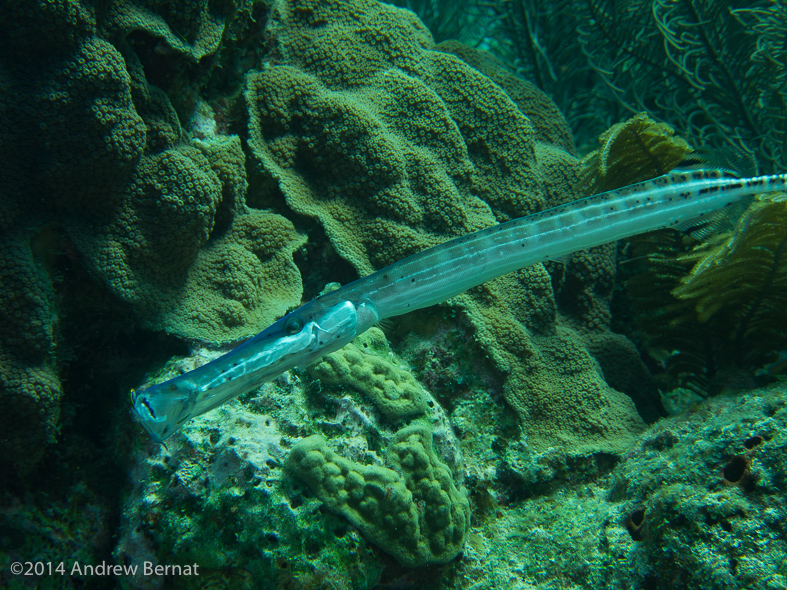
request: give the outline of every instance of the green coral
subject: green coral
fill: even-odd
[[[58,297],[53,281],[55,254],[60,248],[61,224],[84,210],[111,207],[110,190],[127,180],[144,148],[145,124],[134,110],[127,75],[121,54],[110,44],[95,36],[93,12],[78,2],[43,2],[33,10],[24,2],[11,2],[0,14],[0,26],[5,33],[0,78],[5,93],[0,105],[0,120],[4,129],[0,152],[4,162],[3,189],[0,206],[0,257],[4,279],[0,284],[0,299],[4,304],[0,312],[0,404],[3,432],[0,442],[0,461],[24,471],[31,469],[57,434],[62,390],[56,353],[58,342]]]
[[[389,450],[389,459],[392,469],[374,465],[368,466],[358,464],[344,458],[332,451],[323,438],[317,435],[299,441],[293,448],[288,459],[288,467],[311,488],[330,510],[345,517],[373,542],[395,557],[402,564],[411,567],[450,561],[462,550],[465,535],[469,527],[469,506],[466,493],[456,488],[450,470],[441,462],[432,449],[432,433],[427,427],[416,425],[398,431]]]
[[[274,191],[267,203],[285,202],[294,212],[318,220],[336,252],[362,276],[450,238],[574,199],[578,167],[568,126],[552,102],[533,86],[517,79],[501,64],[472,49],[452,42],[437,46],[409,12],[376,3],[279,2],[274,7],[268,29],[277,59],[248,75],[245,96],[249,119],[249,145],[259,164],[253,181]],[[603,334],[609,329],[609,307],[615,270],[613,247],[575,255],[566,270],[553,268],[554,280],[541,266],[493,281],[451,301],[478,329],[479,339],[495,369],[508,380],[504,393],[527,429],[531,420],[523,399],[540,391],[540,400],[557,409],[574,403],[588,410],[578,416],[598,415],[599,408],[615,408],[600,436],[583,440],[581,452],[589,451],[589,439],[600,450],[620,451],[641,424],[627,398],[607,387],[600,372],[593,373],[594,387],[563,390],[539,387],[530,357],[538,356],[541,346],[554,347],[565,340],[556,336],[556,323],[563,330]],[[539,448],[558,444],[573,427],[558,411],[543,410],[553,423],[532,431],[528,441]],[[588,350],[580,346],[570,348],[578,364],[584,365]],[[538,341],[528,336],[536,331],[545,337]],[[556,397],[547,401],[546,390]],[[629,362],[641,363],[635,354]]]
[[[142,32],[157,39],[166,46],[166,51],[181,54],[195,62],[217,51],[223,35],[225,24],[233,15],[239,3],[232,0],[217,2],[210,0],[191,0],[175,3],[164,0],[147,0],[134,2],[112,2],[102,19],[101,33],[108,38],[117,41],[135,32]]]
[[[301,299],[300,274],[291,257],[305,240],[289,221],[271,213],[252,210],[246,206],[246,163],[240,139],[232,134],[191,140],[182,129],[173,102],[154,76],[179,67],[184,59],[198,60],[219,47],[224,23],[237,7],[232,3],[114,3],[100,11],[88,0],[44,0],[34,3],[10,1],[0,15],[4,36],[0,80],[6,91],[0,105],[0,120],[4,130],[0,153],[6,165],[0,211],[0,256],[3,274],[15,277],[0,284],[1,326],[0,409],[4,410],[4,433],[0,443],[2,462],[28,469],[34,465],[58,431],[61,364],[78,355],[59,327],[65,311],[77,301],[95,317],[112,316],[118,329],[152,328],[184,337],[214,341],[238,340],[254,333]],[[151,28],[147,34],[161,37],[159,51],[145,51],[139,45],[144,20]],[[216,279],[217,266],[225,271]]]
[[[115,210],[110,221],[96,216],[77,219],[68,234],[86,257],[91,269],[121,299],[134,305],[146,325],[185,337],[217,342],[235,340],[249,335],[299,301],[301,292],[300,275],[292,260],[292,253],[305,242],[290,222],[279,216],[250,209],[245,206],[246,182],[242,149],[238,137],[227,137],[205,142],[197,140],[141,159],[134,180],[118,198],[119,215]],[[92,229],[100,222],[103,231],[98,234]]]
[[[478,341],[492,352],[496,366],[508,373],[503,389],[505,399],[518,415],[528,446],[536,452],[544,452],[556,447],[569,454],[590,456],[601,449],[611,453],[625,452],[644,425],[630,397],[608,386],[595,360],[590,356],[583,338],[570,329],[558,326],[552,335],[529,334],[521,320],[516,322],[517,314],[490,306],[468,305],[471,318],[481,317],[485,321],[474,321],[479,328]],[[516,291],[506,293],[506,299],[514,300]]]
[[[59,419],[62,388],[53,354],[57,324],[54,311],[56,298],[49,275],[37,264],[31,248],[28,233],[4,224],[4,239],[0,245],[0,306],[2,313],[0,348],[0,447],[6,458],[19,465],[19,469],[28,470],[42,456],[47,443],[54,443]]]
[[[220,239],[209,242],[199,250],[183,284],[177,289],[172,307],[146,320],[154,327],[189,338],[218,342],[238,339],[266,325],[298,302],[302,287],[300,273],[292,258],[293,253],[305,242],[305,238],[297,233],[291,222],[278,215],[251,209],[237,215]]]
[[[395,363],[382,331],[374,327],[341,349],[324,357],[317,362],[309,366],[308,371],[312,377],[320,380],[321,385],[327,388],[337,388],[347,386],[363,393],[387,417],[395,420],[423,414],[427,408],[425,391],[409,371]]]
[[[463,61],[485,75],[503,89],[518,107],[521,112],[526,113],[538,140],[544,144],[555,146],[569,153],[573,153],[575,149],[574,140],[567,125],[554,123],[564,121],[564,116],[552,100],[533,82],[523,78],[506,68],[489,53],[479,51],[456,40],[446,40],[436,46],[438,50],[458,56]]]

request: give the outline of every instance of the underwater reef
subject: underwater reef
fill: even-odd
[[[226,587],[253,587],[261,580],[277,580],[277,588],[516,588],[738,588],[767,589],[787,587],[784,486],[787,481],[784,431],[787,420],[784,385],[711,399],[687,413],[664,419],[647,429],[619,459],[599,458],[592,469],[570,460],[561,465],[551,464],[552,476],[537,486],[510,478],[510,456],[469,437],[454,438],[451,426],[499,409],[479,391],[448,415],[425,393],[429,408],[421,420],[431,424],[431,448],[423,425],[401,428],[376,422],[376,405],[351,386],[343,394],[301,381],[277,381],[246,401],[229,404],[186,425],[167,448],[141,453],[125,512],[126,521],[115,555],[117,562],[200,563]],[[334,433],[331,449],[320,434],[301,438],[306,413],[310,429]],[[380,351],[358,353],[365,364],[375,365]],[[131,587],[152,587],[149,580],[131,581]],[[549,458],[541,454],[531,464],[531,469]],[[162,587],[179,587],[186,582],[176,579]]]
[[[669,171],[716,137],[655,121],[653,110],[633,101],[639,114],[608,110],[579,134],[579,111],[600,106],[571,84],[529,74],[493,35],[466,44],[460,18],[455,28],[430,26],[446,12],[423,14],[372,0],[121,0],[7,0],[0,12],[2,194],[0,204],[0,587],[47,588],[512,589],[787,589],[785,523],[785,387],[779,376],[784,345],[784,201],[760,201],[710,239],[662,233],[596,248],[497,278],[443,303],[370,329],[352,343],[185,424],[164,445],[154,444],[132,418],[127,391],[189,371],[256,333],[302,301],[454,237]],[[199,565],[199,577],[131,573],[118,576],[13,576],[9,564],[19,561]],[[766,94],[751,117],[724,138],[772,168],[783,156],[751,141],[770,106]],[[749,25],[770,42],[759,46],[764,68],[779,28],[762,12],[739,10],[730,28]],[[485,9],[491,31],[501,36],[528,3],[505,3]],[[577,41],[608,61],[619,57],[585,29]],[[561,11],[580,3],[615,21],[615,35],[627,35],[607,4],[562,2]],[[709,337],[715,344],[713,359],[693,353]]]
[[[57,438],[61,394],[60,367],[73,352],[64,338],[59,311],[67,285],[60,285],[62,257],[75,261],[95,286],[93,312],[122,313],[134,316],[125,326],[158,330],[183,337],[219,342],[246,337],[301,300],[301,278],[291,256],[305,241],[286,218],[245,205],[247,184],[244,153],[237,135],[198,137],[185,131],[168,96],[146,79],[146,65],[134,47],[134,39],[163,37],[173,60],[193,63],[206,53],[218,49],[222,27],[212,21],[207,4],[187,15],[171,6],[169,10],[180,22],[171,25],[192,39],[184,45],[161,18],[133,4],[97,13],[92,5],[64,1],[38,3],[32,11],[28,2],[10,2],[2,12],[3,50],[2,156],[5,163],[2,201],[0,205],[2,280],[2,337],[0,347],[0,411],[3,427],[0,457],[18,468],[32,468],[46,446]],[[102,297],[118,304],[116,308],[99,303]],[[223,9],[227,15],[235,9],[230,4]]]

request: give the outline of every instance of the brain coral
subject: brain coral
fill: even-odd
[[[277,186],[290,209],[319,221],[336,251],[364,275],[420,250],[461,234],[574,199],[578,166],[568,128],[556,108],[542,92],[508,74],[501,65],[455,43],[435,47],[427,30],[407,11],[370,1],[348,2],[284,1],[275,3],[267,29],[273,49],[270,61],[258,72],[248,74],[245,95],[249,116],[249,145],[259,161],[262,181]],[[491,282],[453,300],[477,328],[477,338],[506,380],[505,397],[520,416],[530,444],[539,449],[562,444],[570,452],[621,451],[642,424],[629,398],[609,387],[584,345],[583,334],[609,333],[609,303],[614,274],[614,248],[604,248],[574,256],[567,266],[551,267],[553,277],[541,265]],[[631,348],[631,364],[640,362]]]
[[[469,505],[465,491],[456,488],[449,470],[432,451],[432,434],[425,426],[409,426],[398,432],[389,451],[389,462],[395,469],[357,464],[333,452],[322,437],[315,435],[299,441],[293,448],[288,459],[288,468],[308,484],[314,493],[333,511],[345,517],[375,543],[394,556],[403,565],[415,567],[431,563],[443,563],[451,560],[461,551],[469,524]]]
[[[380,329],[372,328],[341,349],[324,357],[308,368],[309,373],[320,381],[323,386],[341,388],[346,385],[365,394],[386,417],[395,420],[423,414],[428,406],[424,389],[408,370],[397,365],[393,360],[384,335]]]
[[[219,47],[224,20],[234,9],[233,3],[192,2],[111,3],[107,11],[95,11],[92,4],[71,0],[8,1],[0,13],[0,82],[5,90],[0,98],[0,155],[4,163],[0,209],[0,328],[0,456],[4,462],[26,469],[32,467],[57,432],[60,400],[59,365],[69,354],[68,343],[59,340],[60,301],[69,296],[69,275],[61,276],[57,261],[63,258],[87,270],[104,297],[93,306],[100,309],[109,300],[125,305],[127,328],[148,327],[186,337],[212,341],[235,340],[252,334],[301,298],[301,281],[291,255],[304,241],[287,219],[246,207],[245,157],[237,136],[190,139],[181,128],[177,114],[167,94],[148,80],[147,75],[183,59],[196,60]],[[158,70],[137,53],[138,30],[161,40]]]

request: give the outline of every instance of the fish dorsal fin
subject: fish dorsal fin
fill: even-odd
[[[718,169],[731,176],[740,178],[754,176],[758,174],[756,163],[753,159],[744,154],[723,149],[716,149],[708,147],[701,147],[687,154],[673,170],[678,171],[694,171],[700,169]]]
[[[730,205],[710,214],[684,220],[672,227],[688,235],[699,241],[705,241],[709,236],[732,230],[736,223],[748,208],[753,200],[753,196],[743,198]],[[704,171],[716,178],[742,178],[740,173],[728,166],[709,166],[708,159],[719,161],[718,158],[711,158],[701,151],[697,150],[687,155],[669,174],[694,173]]]

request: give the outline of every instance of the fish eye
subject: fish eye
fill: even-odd
[[[292,335],[296,334],[301,331],[303,327],[303,323],[300,319],[296,318],[292,318],[285,323],[284,330],[287,335]]]

